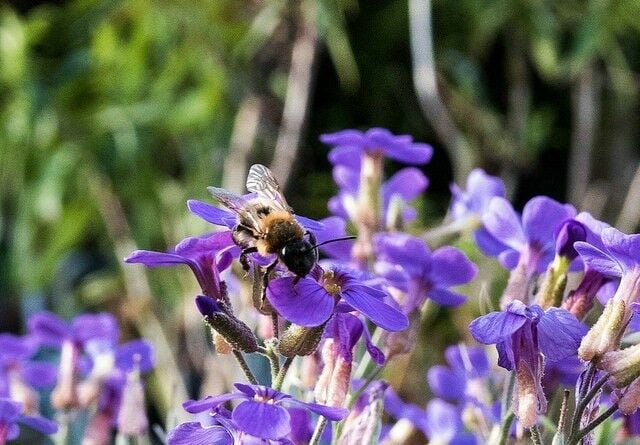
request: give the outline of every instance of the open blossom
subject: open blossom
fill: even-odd
[[[0,397],[0,445],[4,445],[7,440],[14,440],[19,436],[20,432],[19,423],[48,435],[56,432],[59,429],[56,423],[40,416],[31,416],[23,414],[23,405],[8,398],[4,397]]]
[[[387,157],[404,163],[416,165],[425,164],[431,159],[433,148],[427,144],[413,142],[413,138],[408,135],[394,135],[384,128],[372,128],[364,132],[357,130],[349,129],[319,136],[323,143],[334,147],[329,154],[329,160],[334,165],[344,165],[359,170],[363,153],[380,153]]]
[[[286,394],[265,386],[235,383],[235,387],[239,391],[214,397],[208,397],[202,400],[185,402],[183,406],[189,412],[194,414],[214,410],[230,400],[238,400],[242,401],[232,411],[231,418],[238,429],[252,436],[272,440],[276,440],[287,437],[292,432],[291,417],[288,408],[302,408],[322,416],[330,420],[341,420],[347,415],[348,411],[342,408],[329,407],[324,405],[302,402]],[[169,444],[183,443],[174,441]],[[178,439],[183,439],[182,434]]]
[[[431,252],[424,241],[406,234],[397,234],[378,234],[374,239],[377,255],[379,259],[375,266],[376,271],[390,282],[393,286],[407,293],[407,299],[402,306],[405,313],[409,313],[416,309],[420,308],[426,299],[430,298],[442,305],[451,306],[458,305],[465,301],[466,297],[449,289],[450,287],[467,283],[473,279],[477,272],[477,267],[466,256],[462,251],[452,247],[443,247]]]
[[[406,328],[409,324],[406,316],[384,301],[386,294],[379,290],[364,284],[357,279],[354,275],[343,268],[338,267],[324,271],[318,266],[306,277],[284,277],[271,280],[268,285],[267,296],[272,306],[286,319],[298,325],[308,327],[319,326],[326,322],[337,309],[338,303],[342,300],[354,310],[358,311],[377,325],[388,331],[398,331]]]
[[[189,237],[182,241],[171,252],[158,252],[142,250],[137,250],[125,259],[125,262],[142,264],[150,268],[172,266],[183,264],[189,266],[193,272],[204,294],[214,298],[222,298],[220,273],[229,267],[234,257],[239,254],[239,250],[232,240],[231,231],[213,233],[199,237]]]
[[[558,361],[576,354],[579,342],[587,329],[564,309],[552,307],[545,312],[537,305],[527,306],[515,299],[503,311],[490,313],[474,320],[469,327],[471,333],[478,342],[485,344],[495,344],[499,354],[498,365],[516,373],[516,389],[514,393],[514,401],[515,411],[523,426],[527,429],[537,421],[537,415],[546,411],[546,398],[542,389],[541,382],[545,362],[550,363]]]

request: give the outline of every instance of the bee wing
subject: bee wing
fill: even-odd
[[[244,196],[238,195],[221,188],[215,187],[208,187],[208,191],[222,204],[237,215],[243,220],[249,223],[250,229],[257,233],[261,233],[260,226],[260,219],[258,215],[250,210],[252,208],[251,201]]]
[[[251,166],[248,175],[246,185],[248,191],[256,193],[259,197],[268,199],[274,201],[280,209],[291,213],[292,211],[286,200],[280,191],[280,186],[270,170],[262,164],[255,164]]]

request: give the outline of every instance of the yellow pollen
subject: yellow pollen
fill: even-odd
[[[323,274],[324,287],[327,292],[331,295],[335,297],[339,295],[341,291],[341,286],[336,282],[335,275],[334,271],[330,270]]]

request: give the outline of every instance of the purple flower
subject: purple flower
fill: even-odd
[[[450,366],[438,365],[432,366],[429,370],[427,376],[427,380],[431,389],[436,396],[450,402],[464,402],[469,398],[482,399],[476,394],[472,394],[475,389],[472,384],[473,379],[480,379],[489,375],[490,371],[489,363],[484,349],[477,347],[473,347],[459,346],[455,345],[447,348],[445,352],[445,356]]]
[[[392,198],[397,197],[406,203],[418,197],[428,186],[428,179],[418,168],[408,167],[399,171],[381,186],[382,205],[380,218],[383,225],[387,224]],[[358,198],[360,183],[360,172],[343,165],[337,165],[333,171],[334,180],[340,188],[339,194],[329,199],[328,208],[333,214],[345,219],[353,221],[357,220],[358,204]],[[416,210],[409,206],[405,206],[402,213],[403,221],[410,221],[416,218]]]
[[[231,231],[217,232],[200,237],[192,237],[184,239],[170,252],[158,252],[142,250],[135,251],[128,257],[124,259],[126,263],[139,263],[151,268],[185,264],[189,266],[195,275],[204,294],[214,298],[221,298],[222,292],[220,286],[220,273],[230,266],[234,256],[238,255],[239,249],[232,240]]]
[[[455,306],[465,301],[466,297],[450,290],[449,287],[467,283],[474,278],[477,272],[477,267],[466,256],[462,251],[452,247],[443,247],[431,252],[424,241],[409,235],[408,234],[379,234],[375,236],[374,241],[379,261],[375,264],[376,271],[385,278],[395,287],[407,293],[407,300],[403,306],[403,312],[408,313],[422,306],[427,297],[431,298],[438,303],[447,306]]]
[[[18,424],[27,426],[48,435],[56,432],[58,427],[56,423],[40,416],[29,416],[23,415],[23,408],[22,404],[3,397],[0,400],[0,443],[3,444],[8,440],[16,439],[19,435],[20,431]]]
[[[329,154],[329,160],[334,165],[345,165],[358,171],[363,153],[380,154],[401,162],[414,165],[426,164],[431,158],[433,150],[430,145],[422,143],[414,143],[412,137],[408,135],[394,135],[384,128],[371,128],[365,132],[351,129],[344,130],[334,133],[321,135],[320,140],[324,143],[334,147]]]
[[[335,268],[324,271],[318,266],[309,276],[301,279],[297,277],[284,277],[271,280],[268,285],[267,296],[271,304],[285,319],[302,326],[308,327],[319,326],[326,322],[337,309],[338,301],[343,300],[354,309],[359,311],[377,325],[389,331],[397,331],[405,329],[408,325],[408,320],[401,312],[384,302],[386,293],[362,283],[343,268]]]
[[[537,305],[527,306],[515,299],[504,311],[490,313],[474,320],[469,327],[471,333],[478,342],[485,344],[496,344],[499,356],[498,364],[505,369],[516,372],[517,389],[514,393],[514,400],[518,417],[526,429],[535,423],[538,414],[546,411],[546,399],[542,390],[541,381],[545,359],[549,364],[576,354],[580,341],[587,330],[573,315],[563,309],[552,307],[545,312]]]
[[[234,438],[231,432],[221,425],[205,426],[198,422],[187,422],[180,425],[170,432],[167,437],[167,443],[170,445],[234,445]]]
[[[346,361],[350,363],[353,361],[353,350],[360,338],[364,337],[365,346],[375,363],[382,364],[385,360],[384,353],[372,343],[370,335],[366,325],[360,318],[348,313],[337,313],[329,322],[326,327],[324,334],[324,338],[332,338],[337,346],[337,353]]]
[[[286,437],[292,430],[290,414],[286,407],[303,408],[333,421],[343,419],[348,413],[347,409],[329,407],[317,404],[301,402],[288,395],[264,386],[235,383],[238,392],[225,394],[215,397],[208,397],[202,400],[185,402],[183,406],[189,413],[198,413],[212,410],[231,400],[242,400],[233,410],[231,417],[238,429],[250,435],[265,439],[276,440]]]

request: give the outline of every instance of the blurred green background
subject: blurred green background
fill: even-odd
[[[0,299],[0,329],[19,332],[27,314],[46,307],[68,317],[82,310],[112,310],[126,323],[125,336],[145,335],[167,345],[194,344],[177,334],[189,324],[194,284],[185,270],[142,271],[140,267],[123,267],[122,258],[137,247],[162,251],[186,236],[202,233],[209,228],[186,211],[187,198],[207,199],[206,186],[220,185],[240,192],[248,164],[258,161],[270,166],[285,184],[287,197],[298,213],[318,218],[327,216],[326,201],[336,191],[319,134],[347,128],[385,127],[435,145],[434,159],[424,169],[432,184],[420,204],[421,216],[415,231],[438,224],[447,212],[449,182],[462,181],[470,168],[477,165],[503,177],[517,206],[536,193],[566,200],[627,231],[636,231],[640,217],[640,175],[638,171],[638,103],[640,84],[640,0],[500,0],[416,1],[299,0],[249,1],[83,0],[48,2],[31,1],[0,4]],[[434,320],[438,335],[430,337],[436,361],[443,345],[464,336],[449,327],[448,316]],[[463,311],[458,324],[462,328],[470,315]],[[193,370],[205,367],[191,356]],[[177,366],[168,354],[171,370]]]

